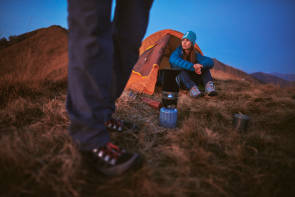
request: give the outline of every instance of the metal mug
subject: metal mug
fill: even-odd
[[[240,113],[238,114],[234,114],[233,117],[233,127],[234,129],[239,131],[244,132],[247,130],[250,119],[248,116]]]

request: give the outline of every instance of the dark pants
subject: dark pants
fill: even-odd
[[[75,142],[79,144],[81,150],[88,150],[106,144],[109,140],[109,134],[104,126],[104,122],[109,119],[115,109],[115,101],[121,94],[130,75],[133,66],[136,62],[138,57],[138,51],[148,23],[149,11],[153,0],[117,0],[114,21],[111,23],[111,0],[68,0],[69,49],[68,86],[67,105],[66,105],[71,123],[69,131]]]
[[[192,71],[185,70],[181,70],[181,71],[178,76],[177,76],[180,81],[182,87],[186,89],[191,89],[193,86],[198,85],[196,86],[200,85],[205,86],[209,81],[213,81],[213,79],[211,75],[209,68],[208,70],[202,70],[202,74],[200,75],[199,75]]]

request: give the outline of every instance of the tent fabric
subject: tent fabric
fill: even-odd
[[[183,33],[180,32],[175,30],[167,29],[166,30],[162,30],[154,33],[149,36],[148,37],[144,39],[140,48],[140,55],[145,51],[151,47],[159,40],[164,36],[168,34],[172,35],[177,38],[181,39],[183,37]],[[201,53],[203,55],[202,51],[201,50],[197,44],[194,45],[195,49]]]
[[[169,61],[170,54],[181,44],[181,39],[183,34],[177,31],[171,30],[163,30],[155,33],[146,38],[142,43],[140,50],[140,56],[132,71],[131,75],[125,89],[130,89],[137,92],[151,95],[154,93],[155,87],[157,81],[158,71],[161,69],[171,69]],[[203,54],[198,45],[196,43],[194,46],[197,51],[203,55]]]

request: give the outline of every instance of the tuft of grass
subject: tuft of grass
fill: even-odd
[[[77,185],[84,182],[76,178],[80,170],[80,157],[69,136],[64,131],[52,130],[37,130],[31,129],[29,130],[17,130],[5,135],[1,135],[0,143],[2,148],[0,149],[1,160],[0,164],[2,168],[0,172],[1,180],[1,193],[5,196],[23,195],[26,196],[40,196],[41,194],[47,196],[65,196],[69,195],[74,196],[79,196],[78,193]]]
[[[186,91],[180,91],[178,103],[178,121],[177,128],[171,129],[160,127],[158,123],[159,112],[141,102],[142,94],[131,99],[125,91],[116,104],[117,108],[115,117],[134,122],[138,127],[135,131],[129,130],[123,133],[111,133],[112,141],[122,147],[140,153],[144,160],[143,167],[136,171],[130,171],[122,176],[110,178],[104,176],[94,171],[81,157],[79,152],[68,134],[67,129],[69,122],[65,108],[66,90],[66,81],[50,82],[44,82],[36,84],[22,83],[1,84],[2,106],[0,113],[0,178],[0,196],[206,196],[291,196],[294,192],[293,185],[295,181],[294,127],[295,117],[294,89],[279,89],[274,86],[252,84],[246,81],[216,80],[219,96],[211,98],[206,96],[198,99],[193,99],[188,96]],[[240,112],[250,116],[250,124],[246,132],[239,132],[232,129],[232,114]],[[155,93],[151,98],[161,101],[161,89],[157,88]]]

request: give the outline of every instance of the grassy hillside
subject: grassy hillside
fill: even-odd
[[[45,79],[51,81],[60,80],[67,77],[68,53],[68,34],[67,30],[59,26],[54,25],[47,28],[43,28],[17,36],[10,36],[10,41],[0,40],[0,73],[1,79],[4,83],[17,82],[23,83],[24,81],[29,82],[33,81],[37,82]],[[213,77],[217,79],[242,80],[250,81],[254,83],[258,81],[250,75],[238,69],[223,63],[215,59],[214,60],[214,67],[211,71]],[[141,50],[145,49],[148,46],[145,46],[151,38],[148,38],[142,42]],[[158,34],[159,37],[162,33]],[[153,36],[152,39],[156,39]],[[152,44],[148,44],[149,47]]]
[[[68,53],[68,47],[67,43],[68,39],[68,34],[66,30],[58,26],[50,26],[52,27],[39,29],[19,36],[15,36],[8,42],[7,46],[0,48],[0,83],[28,83],[34,81],[36,84],[39,81],[47,80],[52,81],[60,80],[67,77]]]
[[[158,126],[158,112],[140,101],[141,94],[134,98],[129,98],[125,92],[117,102],[117,116],[121,118],[134,121],[139,127],[136,131],[129,131],[119,134],[114,132],[111,137],[115,143],[130,150],[139,152],[145,159],[141,170],[129,172],[120,177],[108,178],[94,171],[82,161],[79,153],[73,144],[67,132],[69,122],[65,108],[66,90],[66,80],[54,81],[56,82],[28,83],[0,83],[0,90],[1,109],[0,114],[0,196],[182,196],[293,196],[295,179],[295,89],[279,89],[274,86],[252,84],[246,81],[220,80],[216,81],[219,96],[211,98],[190,99],[184,90],[180,92],[179,105],[179,120],[177,129],[166,129]],[[242,133],[232,130],[232,114],[239,112],[244,113],[251,117],[251,123],[246,133]],[[153,98],[159,100],[161,91],[159,87]]]
[[[139,152],[145,160],[141,169],[137,171],[131,171],[120,177],[108,178],[94,171],[82,160],[67,131],[69,122],[65,108],[67,67],[67,31],[59,27],[53,26],[16,37],[0,49],[0,178],[0,196],[132,196],[261,196],[293,196],[295,192],[294,186],[295,182],[295,88],[280,88],[276,86],[259,84],[245,73],[224,65],[218,65],[212,72],[215,78],[219,95],[213,98],[205,97],[198,99],[191,99],[185,91],[181,91],[178,104],[179,116],[177,129],[165,129],[158,125],[159,112],[144,104],[140,99],[146,95],[139,95],[135,98],[129,98],[126,91],[117,102],[117,111],[115,116],[134,122],[139,126],[137,130],[111,134],[114,142],[129,150]],[[241,133],[232,129],[232,115],[241,112],[251,117],[251,123],[247,132]],[[160,100],[161,91],[159,87],[151,98]]]
[[[261,72],[258,72],[254,73],[250,74],[250,75],[258,80],[262,83],[267,84],[272,84],[277,85],[282,87],[293,86],[294,86],[294,83],[291,82],[284,79],[283,79],[271,74]]]

